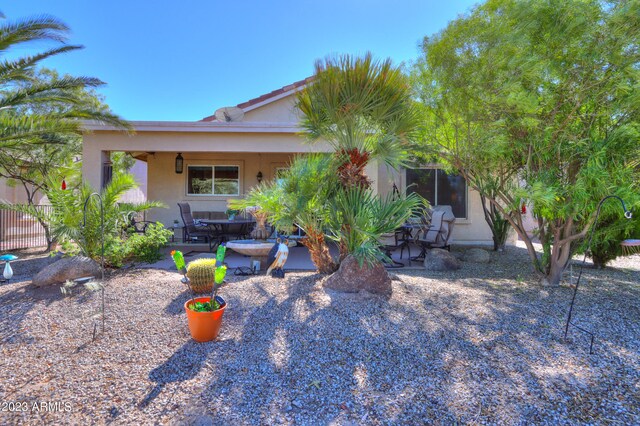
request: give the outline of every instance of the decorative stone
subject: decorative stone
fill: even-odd
[[[379,263],[372,267],[365,264],[361,267],[353,256],[349,255],[342,261],[338,270],[326,279],[323,285],[327,288],[343,292],[356,293],[362,290],[372,293],[382,295],[391,295],[392,291],[391,279],[383,265]]]
[[[86,257],[77,256],[64,258],[46,266],[42,269],[33,277],[32,282],[35,286],[39,287],[62,283],[66,281],[83,277],[94,276],[96,277],[100,275],[100,267],[98,263],[91,259]]]
[[[463,260],[467,262],[478,263],[489,263],[491,259],[489,252],[483,249],[479,248],[472,248],[465,252]]]
[[[444,249],[434,248],[427,251],[424,260],[424,266],[427,271],[451,271],[460,269],[462,263],[452,254]]]

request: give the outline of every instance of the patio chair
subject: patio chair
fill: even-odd
[[[451,212],[445,209],[439,209],[433,211],[428,229],[422,232],[416,239],[417,244],[421,247],[421,251],[419,255],[410,260],[420,260],[424,259],[427,250],[433,248],[441,248],[450,251],[450,246],[451,236],[455,222],[455,218]]]
[[[129,214],[129,222],[127,227],[127,231],[130,232],[145,235],[148,225],[155,223],[150,221],[140,220],[140,215],[134,211]]]
[[[401,262],[395,261],[391,256],[393,251],[397,250],[399,247],[401,250],[401,259],[405,248],[408,248],[409,259],[411,259],[408,240],[405,238],[406,234],[404,230],[397,230],[392,233],[383,234],[378,241],[385,254],[392,262],[383,262],[384,266],[389,269],[394,268],[400,268],[406,266]]]
[[[209,244],[210,251],[219,241],[215,231],[208,226],[204,225],[197,225],[191,213],[191,209],[189,203],[177,203],[179,207],[181,216],[184,226],[184,241],[193,241],[202,238],[204,242]]]

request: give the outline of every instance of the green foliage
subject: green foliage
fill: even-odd
[[[407,78],[399,67],[394,67],[390,60],[376,61],[369,52],[363,57],[343,56],[316,62],[313,82],[298,94],[298,107],[304,115],[301,124],[310,140],[314,141],[322,138],[332,144],[336,151],[346,150],[354,150],[367,153],[394,168],[403,165],[407,157],[407,151],[417,128],[418,122],[411,91]]]
[[[235,208],[242,209],[254,206],[258,206],[268,214],[268,221],[280,232],[287,235],[295,225],[306,232],[311,233],[326,228],[329,206],[329,200],[338,188],[335,170],[335,159],[328,155],[322,154],[311,154],[294,158],[288,169],[282,172],[277,181],[266,181],[252,189],[243,200],[231,200],[230,205]]]
[[[341,188],[330,201],[329,218],[328,222],[329,226],[330,237],[344,247],[348,253],[354,256],[361,266],[364,263],[372,265],[382,260],[390,261],[380,248],[379,240],[383,234],[392,233],[402,225],[417,212],[417,209],[424,206],[423,201],[417,194],[413,193],[407,196],[395,196],[389,193],[384,199],[376,195],[369,189],[357,187],[347,189]]]
[[[592,223],[598,202],[606,195],[616,194],[631,202],[636,199],[631,187],[637,176],[640,100],[640,2],[605,2],[594,0],[570,0],[559,2],[490,0],[450,23],[442,32],[424,40],[424,56],[414,68],[415,87],[422,102],[425,125],[423,156],[439,156],[465,176],[470,186],[484,194],[527,243],[534,265],[552,282],[557,283],[577,241],[584,237]],[[546,249],[542,259],[538,259],[523,227],[518,207],[523,200],[534,207],[534,214],[539,220],[539,235]],[[490,177],[499,179],[492,194],[484,185]],[[608,204],[605,209],[609,211],[618,207]]]
[[[640,215],[636,206],[635,213],[631,220],[625,218],[622,214],[622,210],[618,209],[613,212],[602,213],[597,223],[593,238],[589,255],[592,257],[594,264],[597,268],[604,268],[611,261],[626,254],[623,250],[620,244],[624,239],[640,239]],[[578,246],[576,252],[582,254],[587,249],[588,239],[584,239]],[[610,201],[617,204],[617,200]]]
[[[136,184],[133,176],[128,174],[114,175],[112,180],[101,192],[103,208],[96,196],[90,196],[95,192],[87,183],[74,190],[65,190],[51,187],[46,194],[53,208],[53,212],[47,219],[53,234],[59,242],[72,242],[76,244],[80,253],[94,259],[100,259],[102,247],[102,236],[104,232],[104,246],[106,262],[113,266],[120,266],[128,256],[123,235],[129,224],[129,218],[132,213],[139,213],[151,208],[164,207],[160,202],[146,202],[138,204],[123,203],[119,202],[121,196],[130,189],[135,188]],[[156,236],[168,235],[158,227]],[[86,218],[84,214],[86,202]]]
[[[135,233],[128,236],[125,243],[125,252],[128,258],[147,263],[152,263],[161,259],[160,249],[166,246],[174,232],[164,228],[164,225],[158,222],[147,226],[144,234]]]
[[[27,202],[31,207],[39,203],[38,194],[48,189],[49,182],[59,186],[63,178],[67,178],[67,183],[71,188],[80,182],[77,161],[81,148],[82,120],[93,120],[110,124],[122,129],[132,129],[129,124],[111,112],[94,89],[105,84],[98,79],[89,77],[59,76],[56,71],[37,68],[44,59],[82,48],[65,44],[69,29],[65,24],[54,18],[44,16],[15,21],[3,20],[0,24],[0,175],[14,184],[20,184],[27,194]],[[46,51],[18,57],[17,52],[35,42],[48,42],[59,45]],[[33,209],[36,217],[45,230],[49,248],[54,244],[47,222]]]
[[[47,75],[38,74],[35,69],[43,60],[61,54],[71,52],[82,47],[65,44],[69,29],[63,22],[51,17],[36,17],[17,21],[3,20],[0,25],[0,147],[20,152],[28,146],[50,143],[64,143],[64,136],[82,134],[82,119],[92,119],[124,128],[131,128],[128,124],[112,113],[86,102],[82,95],[83,89],[98,87],[105,84],[98,79],[89,77],[58,76],[54,73]],[[31,55],[19,57],[11,52],[35,42],[49,42],[60,46]]]
[[[135,165],[136,159],[132,157],[129,153],[125,152],[111,152],[110,158],[112,163],[113,174],[120,174],[129,173],[130,169]]]
[[[220,304],[215,300],[208,302],[201,303],[203,302],[196,302],[188,305],[189,309],[196,312],[212,312],[220,308]]]
[[[346,56],[317,62],[314,78],[298,96],[298,106],[304,116],[301,122],[309,139],[313,141],[323,138],[336,149],[332,155],[310,155],[296,158],[289,169],[281,175],[277,181],[264,183],[250,192],[245,200],[232,202],[231,206],[241,208],[256,205],[268,214],[268,220],[281,232],[288,233],[295,224],[307,234],[304,243],[308,248],[314,263],[322,273],[332,272],[336,265],[327,248],[325,235],[336,241],[341,251],[341,258],[352,253],[361,264],[378,262],[385,256],[378,246],[378,240],[383,233],[392,232],[409,217],[418,203],[417,196],[381,199],[370,190],[370,182],[364,172],[370,159],[377,159],[393,167],[403,165],[407,155],[407,151],[417,127],[417,117],[407,77],[389,61],[376,61],[368,54],[361,58]]]
[[[383,234],[392,232],[404,223],[425,202],[415,194],[393,198],[393,193],[383,198],[374,194],[372,190],[360,187],[344,188],[340,185],[336,177],[337,161],[335,157],[318,154],[295,158],[289,169],[280,176],[278,182],[267,182],[251,191],[246,198],[236,205],[258,205],[269,214],[269,221],[285,234],[295,224],[309,235],[324,234],[346,249],[349,254],[353,254],[359,262],[371,264],[385,258],[384,253],[380,250],[378,241]]]

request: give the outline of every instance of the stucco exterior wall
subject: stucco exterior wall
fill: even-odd
[[[15,182],[15,184],[10,185],[5,178],[0,178],[0,202],[12,204],[26,204],[28,199],[27,194],[21,182]],[[46,204],[47,200],[41,192],[39,191],[35,196],[36,204]]]
[[[263,180],[268,180],[274,178],[277,167],[285,167],[294,153],[273,153],[269,154],[251,153],[213,153],[201,152],[183,153],[184,161],[184,172],[180,174],[175,174],[175,153],[158,153],[148,156],[148,170],[147,193],[149,200],[158,200],[166,203],[169,209],[154,209],[147,214],[148,220],[159,221],[169,227],[176,219],[181,223],[179,210],[177,203],[183,201],[188,201],[193,211],[212,211],[223,212],[227,210],[227,204],[228,200],[239,197],[229,196],[201,195],[187,195],[187,165],[239,165],[240,189],[240,197],[246,194],[253,186],[257,185],[257,175],[260,170],[263,175]]]
[[[480,197],[478,192],[468,188],[467,193],[467,219],[456,219],[452,236],[452,243],[457,244],[480,245],[492,245],[493,243],[491,231],[484,218]],[[392,191],[394,182],[401,192],[406,189],[406,176],[404,170],[397,172],[391,171],[384,165],[380,165],[378,172],[378,190],[381,195],[385,195]]]
[[[289,96],[270,103],[266,109],[266,107],[254,109],[245,113],[243,121],[268,122],[290,122],[297,123],[300,118],[300,114],[297,108],[295,108],[295,96]]]
[[[119,151],[147,153],[147,199],[165,202],[169,209],[157,209],[146,215],[149,220],[159,221],[169,226],[180,217],[177,201],[189,201],[193,211],[226,211],[229,196],[201,196],[187,195],[187,165],[238,165],[240,169],[240,193],[245,195],[257,182],[256,176],[260,170],[265,180],[273,178],[276,168],[286,166],[293,155],[314,152],[330,152],[332,148],[326,143],[309,144],[302,137],[296,124],[300,118],[295,107],[295,97],[290,95],[278,99],[250,106],[241,121],[228,123],[136,122],[137,134],[129,135],[99,127],[84,136],[83,151],[83,177],[96,188],[100,187],[102,180],[102,162],[106,160],[110,151]],[[454,243],[467,244],[492,244],[491,232],[484,219],[479,194],[469,189],[467,196],[468,203],[467,218],[456,220],[453,236]],[[401,191],[406,188],[405,172],[391,172],[383,165],[372,163],[365,168],[375,190],[384,195],[391,191],[394,181]],[[174,163],[178,152],[183,154],[185,170],[184,174],[176,174]]]
[[[319,143],[311,145],[306,143],[298,135],[291,133],[245,133],[165,132],[140,132],[132,136],[120,132],[106,131],[85,134],[83,144],[83,178],[96,188],[100,187],[102,180],[102,162],[108,159],[107,152],[116,151],[157,153],[166,152],[172,153],[174,159],[179,151],[183,154],[191,152],[227,153],[257,153],[261,152],[278,153],[294,153],[327,152],[331,149],[325,144]],[[148,181],[147,196],[152,200],[151,189],[152,181]]]

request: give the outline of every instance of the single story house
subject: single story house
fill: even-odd
[[[162,222],[168,227],[180,218],[177,202],[190,202],[193,211],[213,211],[224,212],[230,199],[241,197],[262,179],[272,179],[286,166],[294,155],[315,152],[330,152],[330,145],[321,142],[310,145],[300,133],[299,114],[295,106],[295,93],[305,87],[311,80],[305,79],[250,100],[231,108],[221,108],[213,115],[194,122],[154,121],[136,121],[132,123],[137,133],[131,136],[108,126],[88,124],[83,143],[83,177],[94,187],[101,187],[110,174],[109,153],[113,151],[124,151],[147,163],[146,190],[148,199],[163,201],[169,209],[155,209],[148,214],[147,219]],[[409,187],[424,196],[434,205],[450,205],[457,219],[452,239],[458,244],[492,244],[491,232],[484,218],[479,195],[468,188],[461,176],[447,175],[435,165],[414,169],[391,171],[384,165],[373,162],[365,169],[375,189],[379,194],[386,194],[396,187],[401,190]],[[182,169],[177,168],[180,158],[182,163]]]

